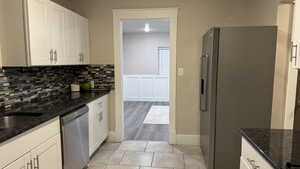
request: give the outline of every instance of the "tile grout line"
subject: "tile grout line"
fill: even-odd
[[[152,152],[152,157],[151,166],[149,167],[153,167],[154,157],[154,153],[156,152]]]
[[[183,156],[183,161],[184,167],[183,165],[184,169],[186,168],[185,158],[186,158],[184,153],[182,154]]]
[[[121,164],[121,163],[123,160],[125,156],[126,152],[127,151],[123,151],[123,154],[119,163],[120,166]],[[114,153],[118,151],[116,149]],[[119,145],[119,147],[120,147],[120,146]],[[118,149],[119,151],[119,148]],[[122,151],[121,150],[121,152],[122,152]]]

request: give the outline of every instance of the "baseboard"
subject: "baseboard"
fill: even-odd
[[[134,101],[138,102],[140,101],[147,102],[145,101],[151,102],[155,102],[153,101],[158,102],[169,102],[169,99],[167,98],[130,98],[126,97],[125,96],[124,101]]]
[[[189,145],[200,145],[200,135],[176,135],[176,144]]]
[[[116,133],[115,131],[109,131],[109,133],[107,141],[110,142],[121,142],[120,138],[119,137]]]

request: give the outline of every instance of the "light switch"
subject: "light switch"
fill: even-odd
[[[177,71],[178,75],[179,76],[183,76],[184,74],[184,68],[178,68],[178,73]]]

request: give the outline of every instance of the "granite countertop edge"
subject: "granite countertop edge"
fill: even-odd
[[[282,168],[277,166],[272,160],[272,159],[269,158],[268,155],[265,154],[263,150],[261,150],[257,144],[244,132],[244,129],[241,129],[240,132],[242,135],[252,146],[267,162],[275,169],[285,169],[287,168]]]
[[[32,117],[31,121],[30,122],[16,128],[10,129],[4,130],[4,132],[0,130],[0,145],[5,143],[14,138],[44,123],[58,117],[63,116],[85,105],[86,104],[91,102],[110,93],[111,89],[106,91],[89,91],[84,93],[86,94],[95,94],[90,97],[86,99],[81,98],[80,102],[77,103],[77,102],[70,106],[64,108],[56,112],[52,112],[46,113],[40,117]],[[82,93],[84,92],[78,92],[79,93],[77,94]]]

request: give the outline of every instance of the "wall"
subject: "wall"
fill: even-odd
[[[280,129],[284,128],[285,109],[287,89],[288,68],[289,66],[289,47],[290,37],[291,21],[292,23],[291,16],[291,11],[292,7],[288,4],[280,4],[278,8],[278,14],[277,21],[278,29],[277,50],[275,70],[274,81],[273,103],[272,112],[272,120],[271,127]]]
[[[0,15],[0,68],[2,65],[2,44],[4,43],[3,40],[3,31],[4,33],[3,26],[4,22],[3,21],[3,15]],[[4,7],[3,2],[4,1],[0,1],[0,10],[4,10],[2,8]]]
[[[124,62],[124,74],[128,75],[157,74],[159,73],[158,50],[159,47],[169,47],[169,33],[125,33],[123,37]]]
[[[179,7],[177,42],[177,67],[184,68],[185,75],[177,78],[177,99],[176,130],[177,134],[192,135],[198,135],[200,130],[199,95],[200,59],[200,55],[202,47],[202,36],[211,26],[264,25],[276,25],[277,5],[278,1],[274,0],[192,0],[136,0],[72,0],[75,10],[89,19],[90,42],[91,56],[91,63],[114,64],[113,41],[113,20],[112,9],[152,8]],[[113,131],[115,126],[115,121],[111,121],[110,126]]]

